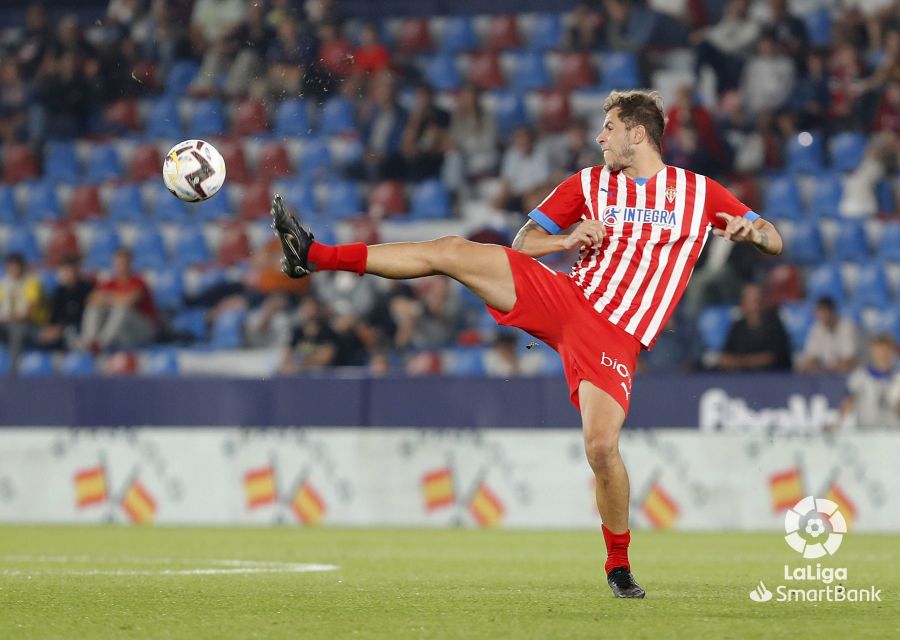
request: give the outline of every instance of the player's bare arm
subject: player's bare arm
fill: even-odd
[[[541,257],[553,253],[583,247],[599,246],[605,235],[605,227],[600,221],[592,220],[583,221],[573,228],[570,234],[553,235],[549,233],[533,220],[529,220],[518,232],[512,244],[512,248],[533,257]]]
[[[726,222],[726,229],[714,229],[714,234],[732,242],[749,242],[755,246],[763,253],[770,255],[780,255],[783,248],[783,240],[773,224],[760,218],[752,222],[740,216],[735,216],[725,213],[718,213],[717,216]]]

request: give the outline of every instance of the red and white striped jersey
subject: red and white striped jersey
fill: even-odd
[[[585,168],[561,183],[529,216],[550,233],[557,233],[581,220],[602,220],[607,233],[599,246],[581,249],[570,275],[582,290],[585,297],[601,316],[633,335],[648,349],[652,346],[681,297],[712,227],[724,228],[725,222],[715,215],[720,212],[756,219],[757,215],[714,180],[680,168],[666,166],[649,180],[633,180],[620,171],[610,171],[604,167]]]

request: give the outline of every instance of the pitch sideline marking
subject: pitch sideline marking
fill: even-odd
[[[147,558],[131,557],[109,558],[85,556],[43,556],[9,555],[0,557],[0,562],[17,563],[28,562],[68,564],[94,563],[107,564],[115,563],[136,564],[164,564],[213,565],[219,568],[158,569],[154,570],[140,569],[131,570],[125,569],[36,569],[32,570],[0,569],[0,575],[7,576],[57,575],[90,576],[170,576],[193,575],[240,575],[274,573],[304,573],[334,571],[340,569],[337,565],[313,563],[294,563],[274,561],[228,560],[186,560],[167,558]]]

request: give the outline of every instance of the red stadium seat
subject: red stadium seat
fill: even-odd
[[[232,121],[232,134],[239,136],[251,136],[268,132],[269,127],[268,118],[264,105],[260,101],[251,99],[240,102],[236,107]]]
[[[515,16],[511,15],[498,15],[491,20],[486,37],[485,45],[492,50],[517,49],[521,47],[521,40],[518,28],[518,24]]]
[[[293,175],[294,171],[289,158],[286,147],[279,142],[273,142],[268,144],[263,147],[260,153],[257,169],[257,174],[260,179],[269,180],[283,177]]]
[[[3,181],[9,183],[21,182],[21,181],[34,179],[40,176],[37,159],[30,146],[23,144],[16,144],[7,147],[3,159]]]
[[[106,124],[111,127],[119,130],[136,131],[140,129],[139,116],[136,101],[132,99],[123,99],[112,103],[106,110],[104,117]]]
[[[239,215],[242,219],[249,220],[258,218],[268,216],[271,205],[271,197],[270,186],[268,182],[257,181],[246,185],[240,199],[239,208]]]
[[[398,181],[384,181],[379,183],[370,191],[368,199],[368,214],[376,217],[405,214],[409,211],[405,191],[403,184]]]
[[[486,90],[494,89],[503,86],[505,83],[498,55],[493,51],[484,51],[476,53],[472,56],[468,74],[468,81],[479,89]]]
[[[128,180],[135,182],[141,182],[160,178],[163,161],[162,155],[156,145],[148,144],[136,148],[132,156],[128,174]]]
[[[224,228],[217,256],[217,262],[223,266],[232,266],[241,262],[249,258],[252,252],[249,240],[244,225],[240,223],[233,223]]]
[[[568,93],[564,91],[557,90],[550,91],[545,94],[539,118],[539,123],[540,129],[544,132],[559,132],[565,130],[571,120],[571,110]]]
[[[73,221],[81,221],[101,216],[103,213],[103,209],[100,200],[98,188],[93,185],[82,185],[73,190],[68,206],[67,213],[67,218]]]
[[[401,23],[396,39],[396,47],[399,53],[404,54],[413,54],[431,51],[434,47],[427,18],[416,17],[404,19]]]
[[[590,86],[595,83],[596,77],[595,71],[591,64],[588,54],[582,52],[580,53],[568,53],[563,56],[560,65],[558,73],[557,83],[560,88],[566,90],[572,90]]]
[[[69,256],[75,256],[80,255],[80,248],[77,236],[73,230],[67,225],[63,224],[54,227],[45,252],[46,261],[49,266],[57,266],[62,259]]]
[[[228,182],[244,184],[251,181],[252,176],[248,168],[243,146],[238,142],[223,141],[225,142],[217,142],[216,147],[222,156],[226,166],[227,178]]]
[[[767,298],[767,303],[774,307],[780,306],[787,302],[801,300],[803,296],[802,278],[798,267],[794,265],[782,264],[772,269],[769,273],[766,284]]]

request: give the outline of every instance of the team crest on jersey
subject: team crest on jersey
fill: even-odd
[[[677,193],[677,188],[674,186],[667,186],[665,190],[665,194],[666,200],[670,203],[674,203]]]
[[[628,207],[622,208],[612,205],[606,207],[602,218],[606,226],[615,226],[618,222],[638,224],[649,224],[671,229],[679,226],[679,217],[675,212],[662,209],[655,209]]]

